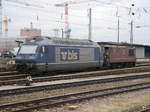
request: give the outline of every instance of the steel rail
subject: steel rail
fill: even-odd
[[[25,101],[12,103],[0,105],[0,110],[6,110],[10,112],[25,112],[36,109],[39,109],[52,106],[57,106],[61,104],[69,103],[73,103],[79,101],[87,100],[98,97],[102,97],[105,96],[118,94],[126,92],[136,91],[142,89],[149,89],[150,87],[150,82],[148,83],[143,83],[131,85],[125,86],[116,87],[112,88],[96,90],[89,91],[85,92],[75,93],[64,95],[57,96],[51,97],[42,98],[29,100]],[[16,110],[17,109],[19,110]]]
[[[86,80],[71,82],[64,83],[58,84],[52,84],[48,85],[36,86],[27,87],[12,89],[4,90],[0,90],[0,97],[6,96],[9,95],[14,95],[19,94],[30,93],[40,91],[44,91],[42,90],[46,91],[50,90],[59,89],[71,87],[83,86],[85,85],[98,84],[107,83],[116,82],[130,80],[139,79],[146,78],[150,78],[150,75],[148,74],[143,74],[145,75],[140,75],[128,76],[118,77],[110,78],[98,79],[90,80]]]

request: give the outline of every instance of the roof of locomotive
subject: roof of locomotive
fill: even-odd
[[[32,44],[47,45],[47,44],[54,45],[64,45],[73,46],[71,45],[78,46],[99,46],[97,43],[89,40],[81,39],[73,39],[59,38],[47,37],[41,36],[37,36],[39,37],[32,37],[28,39],[25,43],[26,44]]]

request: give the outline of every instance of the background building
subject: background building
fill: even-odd
[[[20,36],[22,37],[26,37],[37,36],[41,36],[41,29],[35,29],[29,28],[31,29],[27,28],[23,28],[25,29],[21,29],[20,32]]]

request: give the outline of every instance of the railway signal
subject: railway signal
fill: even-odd
[[[131,25],[130,38],[130,43],[133,44],[133,17],[135,14],[133,11],[133,9],[135,5],[134,4],[130,5],[132,6],[131,9]]]

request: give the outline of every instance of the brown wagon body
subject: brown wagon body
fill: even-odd
[[[108,66],[108,65],[112,67],[121,66],[125,66],[123,67],[128,66],[134,66],[136,61],[135,53],[135,49],[133,47],[121,46],[104,46],[105,51],[104,56],[104,64]]]

